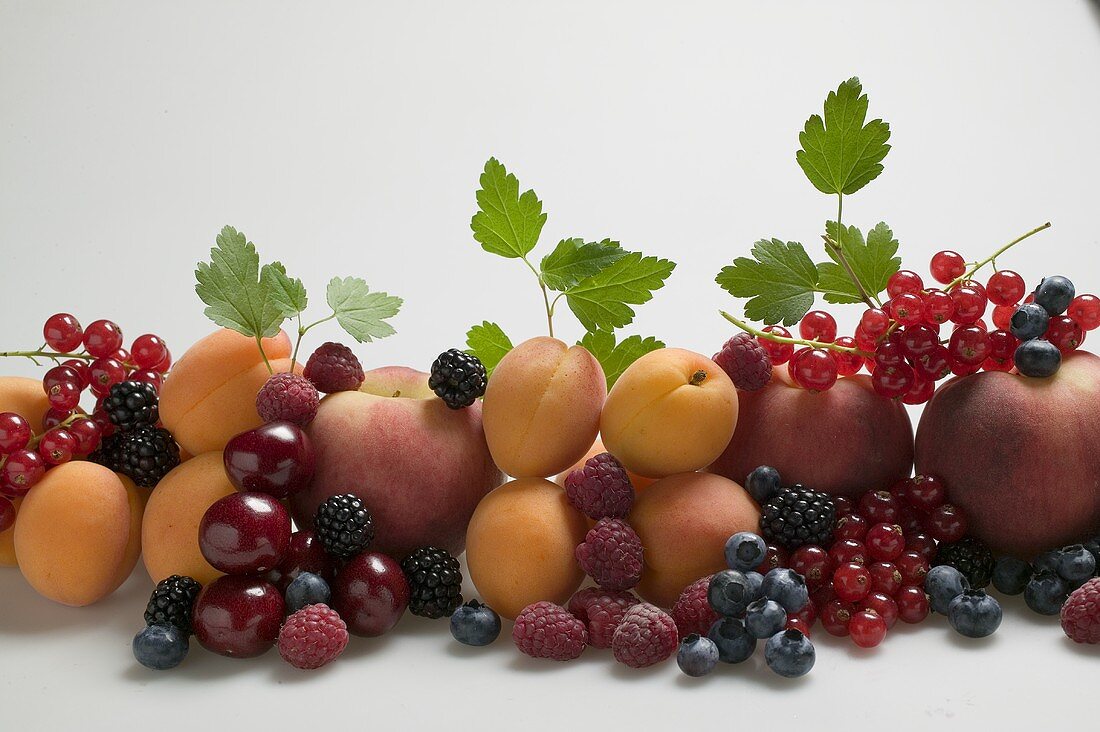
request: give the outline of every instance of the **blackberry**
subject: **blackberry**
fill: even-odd
[[[477,398],[484,395],[487,382],[487,375],[485,367],[477,357],[457,349],[450,349],[438,356],[432,365],[428,385],[451,409],[460,409],[472,405]]]
[[[314,520],[316,537],[324,549],[329,555],[340,558],[350,558],[359,554],[368,548],[374,537],[374,529],[372,517],[362,500],[356,495],[349,493],[332,496],[318,506]]]
[[[940,544],[932,564],[934,566],[947,565],[955,568],[966,578],[971,589],[982,589],[989,585],[993,575],[995,560],[989,548],[978,539],[966,537],[957,542],[949,544]]]
[[[831,542],[836,521],[836,510],[834,501],[827,494],[806,489],[801,484],[781,489],[765,503],[760,522],[761,532],[765,540],[791,550],[806,544],[828,546]]]
[[[102,406],[111,422],[122,432],[127,432],[141,426],[154,426],[159,419],[158,404],[159,400],[156,388],[150,383],[135,381],[124,381],[111,386]]]
[[[144,617],[147,625],[173,625],[189,636],[192,632],[192,617],[195,600],[201,589],[201,584],[190,576],[173,575],[158,583],[148,602]]]
[[[121,453],[122,435],[117,433],[102,438],[99,447],[88,456],[88,460],[96,463],[116,472],[122,472],[122,460]]]
[[[131,478],[138,485],[144,487],[153,487],[170,471],[180,463],[180,454],[179,447],[167,429],[148,426],[140,426],[129,432],[121,434],[119,448],[119,471]]]
[[[435,619],[450,616],[463,601],[461,594],[462,575],[459,562],[445,550],[429,546],[417,549],[403,560],[401,566],[410,586],[409,611],[415,615]]]

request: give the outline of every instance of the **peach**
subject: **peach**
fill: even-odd
[[[642,578],[636,590],[644,599],[661,607],[670,608],[685,587],[700,578],[725,568],[724,547],[730,536],[741,531],[759,531],[760,510],[740,484],[714,474],[689,472],[666,477],[656,482],[640,493],[628,518],[643,544],[645,566]]]
[[[400,557],[421,546],[436,545],[457,555],[464,549],[467,524],[481,498],[504,480],[489,453],[482,425],[481,404],[453,411],[427,387],[428,374],[404,367],[387,367],[366,372],[360,391],[339,392],[325,397],[307,431],[316,453],[316,469],[311,486],[292,497],[290,506],[299,526],[311,527],[317,506],[329,496],[348,492],[358,495],[371,511],[376,531],[373,549]]]
[[[813,489],[839,495],[854,495],[869,490],[885,490],[911,474],[913,461],[913,429],[903,404],[876,395],[867,374],[842,378],[827,392],[813,393],[793,385],[784,368],[777,368],[769,385],[757,391],[739,392],[740,416],[734,435],[723,453],[707,470],[741,482],[759,465],[771,465],[779,471],[785,483],[802,483]]]
[[[17,560],[14,545],[14,540],[15,526],[13,525],[4,531],[0,532],[0,566],[7,567],[17,567]],[[21,505],[22,498],[14,498],[10,499],[17,510],[17,521],[18,519],[18,511]]]
[[[24,498],[15,530],[14,542],[20,570],[31,586],[45,597],[69,606],[86,606],[113,592],[123,580],[133,518],[127,489],[117,475],[108,469],[88,461],[74,461],[52,469]]]
[[[159,408],[163,424],[170,430],[183,451],[191,455],[222,449],[232,436],[263,424],[255,408],[255,399],[258,391],[270,376],[255,340],[223,328],[193,344],[173,366],[161,390]],[[263,340],[263,347],[272,368],[276,373],[290,370],[291,341],[285,332],[281,332],[275,337]]]
[[[719,456],[729,441],[738,419],[738,407],[736,390],[731,380],[719,366],[703,355],[682,349],[665,348],[644,355],[628,367],[617,381],[608,396],[600,422],[601,435],[605,446],[632,472],[656,478],[703,468]]]
[[[597,438],[587,453],[574,464],[557,475],[554,480],[558,484],[564,486],[565,480],[568,475],[575,470],[582,468],[589,459],[607,451],[601,439]],[[627,470],[628,476],[635,490],[639,491],[652,484],[657,479],[642,476]]]
[[[543,478],[521,478],[510,482],[488,494],[478,506],[469,524],[466,561],[470,578],[483,600],[503,617],[514,619],[524,607],[531,603],[544,600],[564,604],[583,581],[584,575],[574,557],[575,547],[583,541],[588,527],[585,517],[569,504],[561,487]]]
[[[148,574],[155,583],[173,574],[189,575],[204,585],[222,574],[208,563],[200,551],[198,540],[198,527],[208,507],[221,498],[236,491],[226,475],[221,451],[212,451],[197,456],[178,466],[162,478],[149,498],[145,511],[142,529],[142,557]]]
[[[555,475],[579,460],[593,443],[598,433],[600,412],[607,394],[605,377],[598,361],[582,346],[569,346],[555,338],[537,337],[515,346],[501,361],[493,372],[484,397],[484,427],[489,449],[497,465],[506,473],[514,477],[545,477]]]
[[[944,480],[950,501],[963,509],[968,520],[970,534],[986,542],[995,551],[1030,559],[1040,552],[1100,535],[1100,451],[1095,446],[1100,427],[1100,358],[1090,353],[1077,352],[1065,358],[1058,373],[1050,378],[1031,378],[1004,372],[985,372],[953,380],[940,387],[923,412],[916,435],[916,464],[918,472],[933,474]]]

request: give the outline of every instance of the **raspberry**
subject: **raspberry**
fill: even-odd
[[[627,611],[613,637],[612,650],[616,660],[630,667],[639,668],[650,666],[665,660],[675,653],[679,640],[677,626],[672,617],[655,606],[647,603],[641,603],[632,607]]]
[[[1100,644],[1100,578],[1093,578],[1072,593],[1061,609],[1061,625],[1067,636],[1076,643]]]
[[[357,390],[364,380],[364,373],[360,362],[350,348],[340,343],[326,342],[316,349],[307,361],[303,374],[320,392],[327,393]]]
[[[589,530],[583,543],[577,546],[575,556],[582,569],[605,590],[624,590],[635,586],[640,579],[643,565],[642,559],[643,549],[640,539],[632,528],[620,519],[605,518],[599,520],[593,528]]]
[[[685,588],[671,609],[671,615],[678,628],[681,639],[694,633],[705,637],[712,624],[720,618],[710,605],[708,599],[708,590],[712,575],[708,575],[694,582]]]
[[[516,619],[513,629],[513,641],[520,651],[532,657],[563,661],[571,660],[580,656],[588,642],[588,634],[584,623],[564,608],[549,602],[543,601],[531,604],[524,608]]]
[[[256,407],[259,416],[266,422],[285,420],[305,427],[315,416],[318,408],[319,400],[317,389],[307,378],[291,373],[280,373],[270,377],[257,394]]]
[[[752,391],[762,388],[769,383],[772,373],[772,361],[768,352],[757,339],[748,333],[742,332],[730,338],[712,358],[727,374],[739,390]]]
[[[322,667],[340,655],[348,644],[349,636],[345,624],[336,611],[324,604],[316,604],[307,606],[290,615],[286,620],[279,633],[278,644],[279,653],[287,662],[299,669],[314,669]]]
[[[590,586],[575,593],[568,603],[567,610],[586,625],[589,644],[597,648],[610,648],[613,636],[627,610],[641,601],[630,591],[610,591]]]
[[[619,518],[625,517],[632,506],[635,495],[630,479],[624,466],[610,453],[604,452],[589,458],[582,468],[572,471],[566,478],[564,483],[568,499],[572,505],[590,518],[598,520],[606,517]]]

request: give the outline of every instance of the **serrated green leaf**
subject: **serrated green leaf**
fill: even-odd
[[[568,305],[587,331],[610,330],[628,325],[636,314],[630,306],[643,304],[652,298],[652,292],[660,288],[676,266],[673,262],[655,257],[645,257],[641,254],[631,252],[595,274],[582,280],[565,291]]]
[[[586,278],[595,274],[627,254],[617,242],[607,239],[599,242],[587,243],[577,237],[560,241],[555,249],[543,258],[540,265],[540,274],[545,285],[554,291],[564,291]]]
[[[818,270],[800,243],[774,239],[757,241],[752,250],[753,258],[738,257],[733,264],[722,269],[715,281],[734,297],[750,298],[745,306],[745,316],[751,320],[772,324],[794,325],[812,307],[819,278]]]
[[[383,292],[371,292],[363,279],[352,277],[334,278],[329,282],[326,293],[326,299],[341,327],[360,343],[367,343],[376,338],[382,338],[393,334],[396,330],[385,320],[397,314],[403,302],[401,298],[389,295]]]
[[[827,234],[835,241],[839,241],[846,260],[866,292],[875,297],[885,291],[890,277],[901,267],[901,258],[895,256],[900,245],[886,224],[882,221],[869,232],[865,242],[863,235],[854,227],[845,227],[843,236],[839,239],[836,222],[829,221],[826,225]],[[827,302],[838,304],[858,303],[863,301],[859,290],[845,269],[838,263],[828,262],[818,265],[820,290]],[[829,251],[830,257],[838,261],[833,252]]]
[[[216,238],[216,247],[211,250],[211,262],[199,262],[196,271],[196,293],[207,306],[204,311],[207,317],[220,326],[229,328],[250,337],[270,337],[276,335],[285,318],[280,309],[269,306],[265,285],[260,280],[259,257],[255,247],[243,234],[230,226],[225,226]]]
[[[284,265],[278,261],[263,266],[260,272],[260,280],[266,293],[268,305],[274,308],[286,318],[292,317],[305,310],[308,303],[307,293],[301,280],[297,278],[290,278],[286,273]]]
[[[602,366],[609,391],[621,375],[632,363],[645,354],[666,347],[663,342],[653,337],[630,336],[617,344],[614,333],[604,330],[585,333],[579,344],[589,350]]]
[[[466,336],[467,352],[477,357],[485,367],[487,373],[489,377],[500,361],[513,347],[512,342],[499,325],[485,320],[482,324],[471,327]]]
[[[542,204],[532,189],[519,194],[519,182],[515,175],[509,173],[504,166],[494,158],[489,158],[480,179],[481,187],[476,194],[479,211],[472,217],[471,226],[474,237],[486,251],[508,258],[522,258],[534,248],[547,217],[542,211]]]
[[[824,104],[824,118],[815,114],[808,119],[799,138],[801,148],[796,154],[797,161],[810,181],[819,191],[829,194],[850,194],[857,191],[879,175],[883,169],[881,162],[891,148],[887,143],[890,136],[889,124],[878,118],[866,123],[868,100],[857,77],[842,83],[835,92],[830,92]]]

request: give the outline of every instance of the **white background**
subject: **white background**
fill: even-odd
[[[801,125],[841,80],[859,74],[871,99],[871,114],[891,121],[893,148],[881,178],[845,202],[846,221],[865,228],[885,219],[898,235],[907,264],[925,273],[932,252],[952,247],[975,259],[1047,219],[1056,226],[1001,261],[1033,281],[1045,274],[1069,273],[1083,290],[1100,290],[1096,171],[1100,166],[1100,11],[1090,2],[462,3],[43,3],[0,1],[0,350],[37,347],[42,319],[58,310],[118,320],[129,337],[152,330],[165,336],[176,354],[211,329],[193,292],[192,270],[226,222],[245,231],[267,259],[280,258],[319,300],[329,277],[355,275],[406,300],[395,337],[358,350],[367,367],[400,362],[422,368],[483,317],[498,320],[517,340],[543,332],[541,300],[523,265],[481,252],[468,231],[478,176],[486,157],[496,155],[545,202],[544,248],[564,236],[615,237],[628,247],[675,259],[680,267],[629,329],[710,354],[731,331],[715,312],[735,305],[712,281],[718,270],[764,235],[802,241],[812,248],[836,203],[812,189],[793,160]],[[791,683],[768,674],[760,658],[698,682],[679,676],[673,663],[644,673],[625,670],[597,651],[563,665],[528,661],[504,639],[483,652],[453,644],[444,626],[407,618],[389,638],[353,641],[345,657],[321,673],[296,673],[272,654],[252,663],[219,658],[197,647],[177,672],[154,674],[135,666],[128,649],[150,587],[140,568],[120,592],[92,608],[73,610],[39,599],[11,568],[0,572],[0,713],[4,729],[188,728],[214,724],[337,720],[360,727],[402,729],[454,723],[482,729],[713,724],[734,727],[792,719],[827,729],[861,720],[901,729],[935,726],[1057,724],[1082,716],[1095,691],[1098,651],[1073,647],[1056,626],[1008,602],[1003,629],[983,643],[956,639],[940,618],[892,633],[881,648],[867,653],[817,631],[818,663],[811,676]],[[2,374],[37,374],[29,363],[3,363]],[[564,308],[557,323],[567,338],[580,332]],[[848,308],[840,320],[853,324],[859,308]]]

